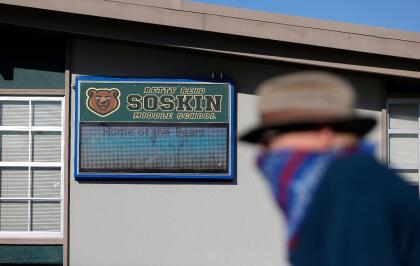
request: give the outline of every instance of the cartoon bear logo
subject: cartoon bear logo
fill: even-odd
[[[89,88],[86,92],[87,98],[86,102],[88,109],[99,116],[104,117],[109,115],[118,110],[120,103],[120,92],[117,88],[106,89],[102,88],[98,89],[94,88]]]

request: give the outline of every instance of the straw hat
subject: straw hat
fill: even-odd
[[[353,133],[358,136],[362,136],[372,129],[376,123],[374,119],[366,117],[360,117],[355,112],[354,106],[356,97],[353,89],[351,85],[339,77],[330,73],[310,71],[311,72],[301,72],[278,77],[269,80],[265,82],[258,88],[259,102],[260,124],[239,138],[244,141],[254,143],[261,142],[272,136],[283,132],[316,129],[322,127],[328,127],[335,131]]]

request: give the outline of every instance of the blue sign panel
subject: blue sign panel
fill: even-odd
[[[85,76],[77,79],[76,89],[75,132],[75,176],[77,180],[100,179],[139,179],[152,180],[156,179],[175,180],[233,180],[235,173],[234,93],[231,82],[210,82],[187,80],[167,80],[121,79]]]

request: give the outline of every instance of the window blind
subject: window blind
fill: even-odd
[[[33,103],[32,101],[32,114],[33,112],[32,122],[33,126],[51,126],[60,127],[62,122],[61,115],[61,104],[58,102],[38,102],[34,101]]]
[[[405,180],[411,184],[417,184],[418,182],[419,175],[418,170],[397,170],[397,173],[401,175]]]
[[[58,168],[32,168],[32,193],[33,197],[40,198],[60,198],[61,178],[61,170]]]
[[[406,164],[413,164],[418,165],[418,138],[417,134],[390,134],[389,142],[390,148],[390,161],[391,165]]]
[[[33,136],[32,150],[33,154],[33,162],[61,162],[61,132],[34,132],[32,136]]]
[[[10,197],[14,198],[19,197],[27,197],[29,193],[28,184],[28,169],[16,168],[2,168],[0,171],[0,197]]]
[[[39,202],[33,201],[32,206],[32,223],[31,227],[32,231],[60,231],[61,215],[60,206],[60,202]]]
[[[412,184],[418,184],[419,180],[419,135],[420,131],[419,118],[419,103],[401,100],[400,101],[396,101],[388,103],[388,112],[389,116],[388,125],[388,162],[392,167],[396,168],[397,173],[407,181]]]
[[[28,202],[0,202],[0,231],[28,231]]]
[[[418,119],[419,113],[418,109],[418,105],[414,104],[390,104],[389,107],[390,124],[389,126],[390,128],[411,129],[419,129]]]
[[[0,101],[0,126],[28,126],[29,122],[29,101]]]
[[[0,141],[1,157],[1,161],[10,162],[29,162],[29,141],[28,132],[0,132]]]
[[[62,158],[63,154],[62,147],[62,123],[63,107],[61,98],[47,97],[0,97],[0,160],[3,164],[0,168],[0,235],[4,232],[22,232],[26,233],[37,232],[61,232],[62,206]]]

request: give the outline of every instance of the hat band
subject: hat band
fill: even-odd
[[[303,122],[307,121],[314,122],[326,122],[330,120],[335,119],[345,118],[351,116],[353,112],[349,112],[346,110],[342,110],[340,113],[336,110],[297,110],[293,111],[289,110],[287,111],[281,111],[262,113],[261,116],[261,122],[264,124],[285,124]]]

